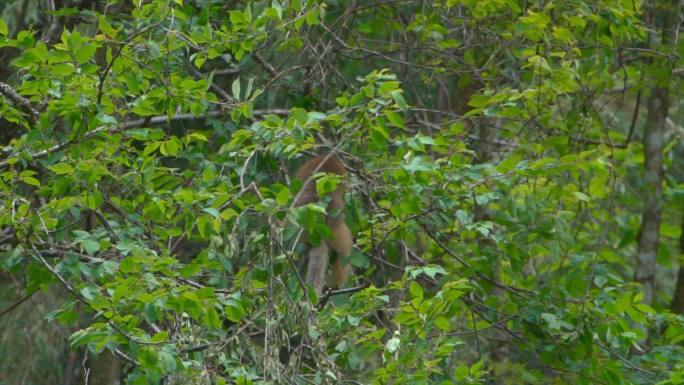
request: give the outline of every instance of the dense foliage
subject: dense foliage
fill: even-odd
[[[314,0],[224,1],[68,1],[54,9],[34,9],[36,1],[4,1],[4,21],[0,20],[0,186],[0,354],[0,383],[181,384],[683,384],[684,288],[676,284],[684,190],[682,83],[684,46],[679,35],[684,16],[680,1],[599,0],[536,1],[516,0],[372,1]],[[301,279],[306,266],[304,237],[315,242],[330,235],[323,219],[326,203],[292,207],[302,182],[292,178],[294,169],[313,154],[334,153],[351,171],[346,181],[329,174],[317,179],[318,192],[326,195],[343,182],[347,187],[345,218],[355,237],[354,276],[347,289],[316,292]]]

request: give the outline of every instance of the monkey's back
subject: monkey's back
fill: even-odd
[[[347,174],[346,168],[338,159],[331,155],[319,155],[310,159],[301,166],[296,173],[296,177],[302,181],[304,185],[294,206],[300,206],[317,201],[321,198],[317,196],[315,180],[311,180],[311,176],[316,173],[330,173],[342,176]],[[343,195],[344,193],[344,187],[340,184],[335,191],[331,193],[332,199],[331,206],[341,209],[344,205]]]

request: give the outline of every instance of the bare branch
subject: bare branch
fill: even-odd
[[[37,291],[34,291],[24,296],[8,306],[4,309],[0,311],[0,318],[7,314],[27,300],[33,296]]]

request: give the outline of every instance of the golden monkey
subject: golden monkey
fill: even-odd
[[[330,194],[331,198],[327,211],[326,223],[332,231],[332,237],[326,240],[322,240],[318,246],[312,247],[309,251],[309,256],[306,281],[316,289],[317,293],[321,293],[323,287],[331,248],[336,252],[337,257],[331,268],[331,272],[329,281],[331,287],[340,287],[345,285],[350,274],[351,267],[342,260],[351,254],[353,243],[352,235],[344,220],[344,187],[341,182],[336,189]],[[304,184],[294,204],[300,206],[320,200],[316,190],[316,183],[311,176],[316,173],[330,173],[345,176],[347,172],[342,163],[332,155],[319,155],[305,162],[298,170],[296,175]]]

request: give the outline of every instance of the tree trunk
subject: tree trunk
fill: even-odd
[[[669,106],[669,88],[673,65],[671,60],[666,57],[656,58],[655,69],[651,74],[655,84],[648,99],[648,112],[643,137],[643,141],[645,165],[643,203],[641,228],[638,239],[635,278],[643,287],[644,303],[652,304],[655,294],[655,279],[656,257],[659,244],[659,232],[662,209],[663,160],[662,155],[664,143],[665,128]],[[654,17],[649,16],[647,21],[654,31],[661,31],[661,39],[658,50],[666,54],[673,48],[675,24],[678,20],[678,0],[671,0],[666,2],[653,2],[652,6],[657,8],[652,10]],[[651,37],[651,43],[657,43],[656,37]]]
[[[491,124],[492,122],[479,121],[479,134],[475,149],[476,155],[477,163],[485,163],[491,161],[493,157],[493,144],[497,136],[497,132],[501,124],[501,120],[497,120],[495,124]],[[496,362],[503,362],[507,360],[510,354],[510,337],[504,332],[495,328],[489,331],[489,350],[492,360]],[[495,281],[499,281],[500,277],[500,262],[495,242],[489,239],[479,235],[477,241],[480,254],[489,255],[493,256],[491,262],[491,272],[488,272]],[[476,221],[485,221],[490,220],[491,215],[487,207],[475,204],[474,209],[474,216]],[[492,287],[492,293],[497,296],[504,296],[503,291],[498,287]]]
[[[645,164],[644,187],[642,217],[641,227],[638,239],[636,274],[636,280],[643,285],[644,303],[651,304],[654,298],[656,257],[659,243],[659,230],[663,203],[662,198],[663,170],[662,152],[664,143],[665,121],[667,116],[669,103],[668,90],[661,87],[655,87],[649,98],[647,119],[643,137],[643,141]]]
[[[684,312],[684,269],[682,265],[681,258],[677,281],[673,298],[671,305],[672,312],[680,314]],[[682,213],[681,226],[681,231],[679,243],[680,255],[684,255],[684,209]]]

